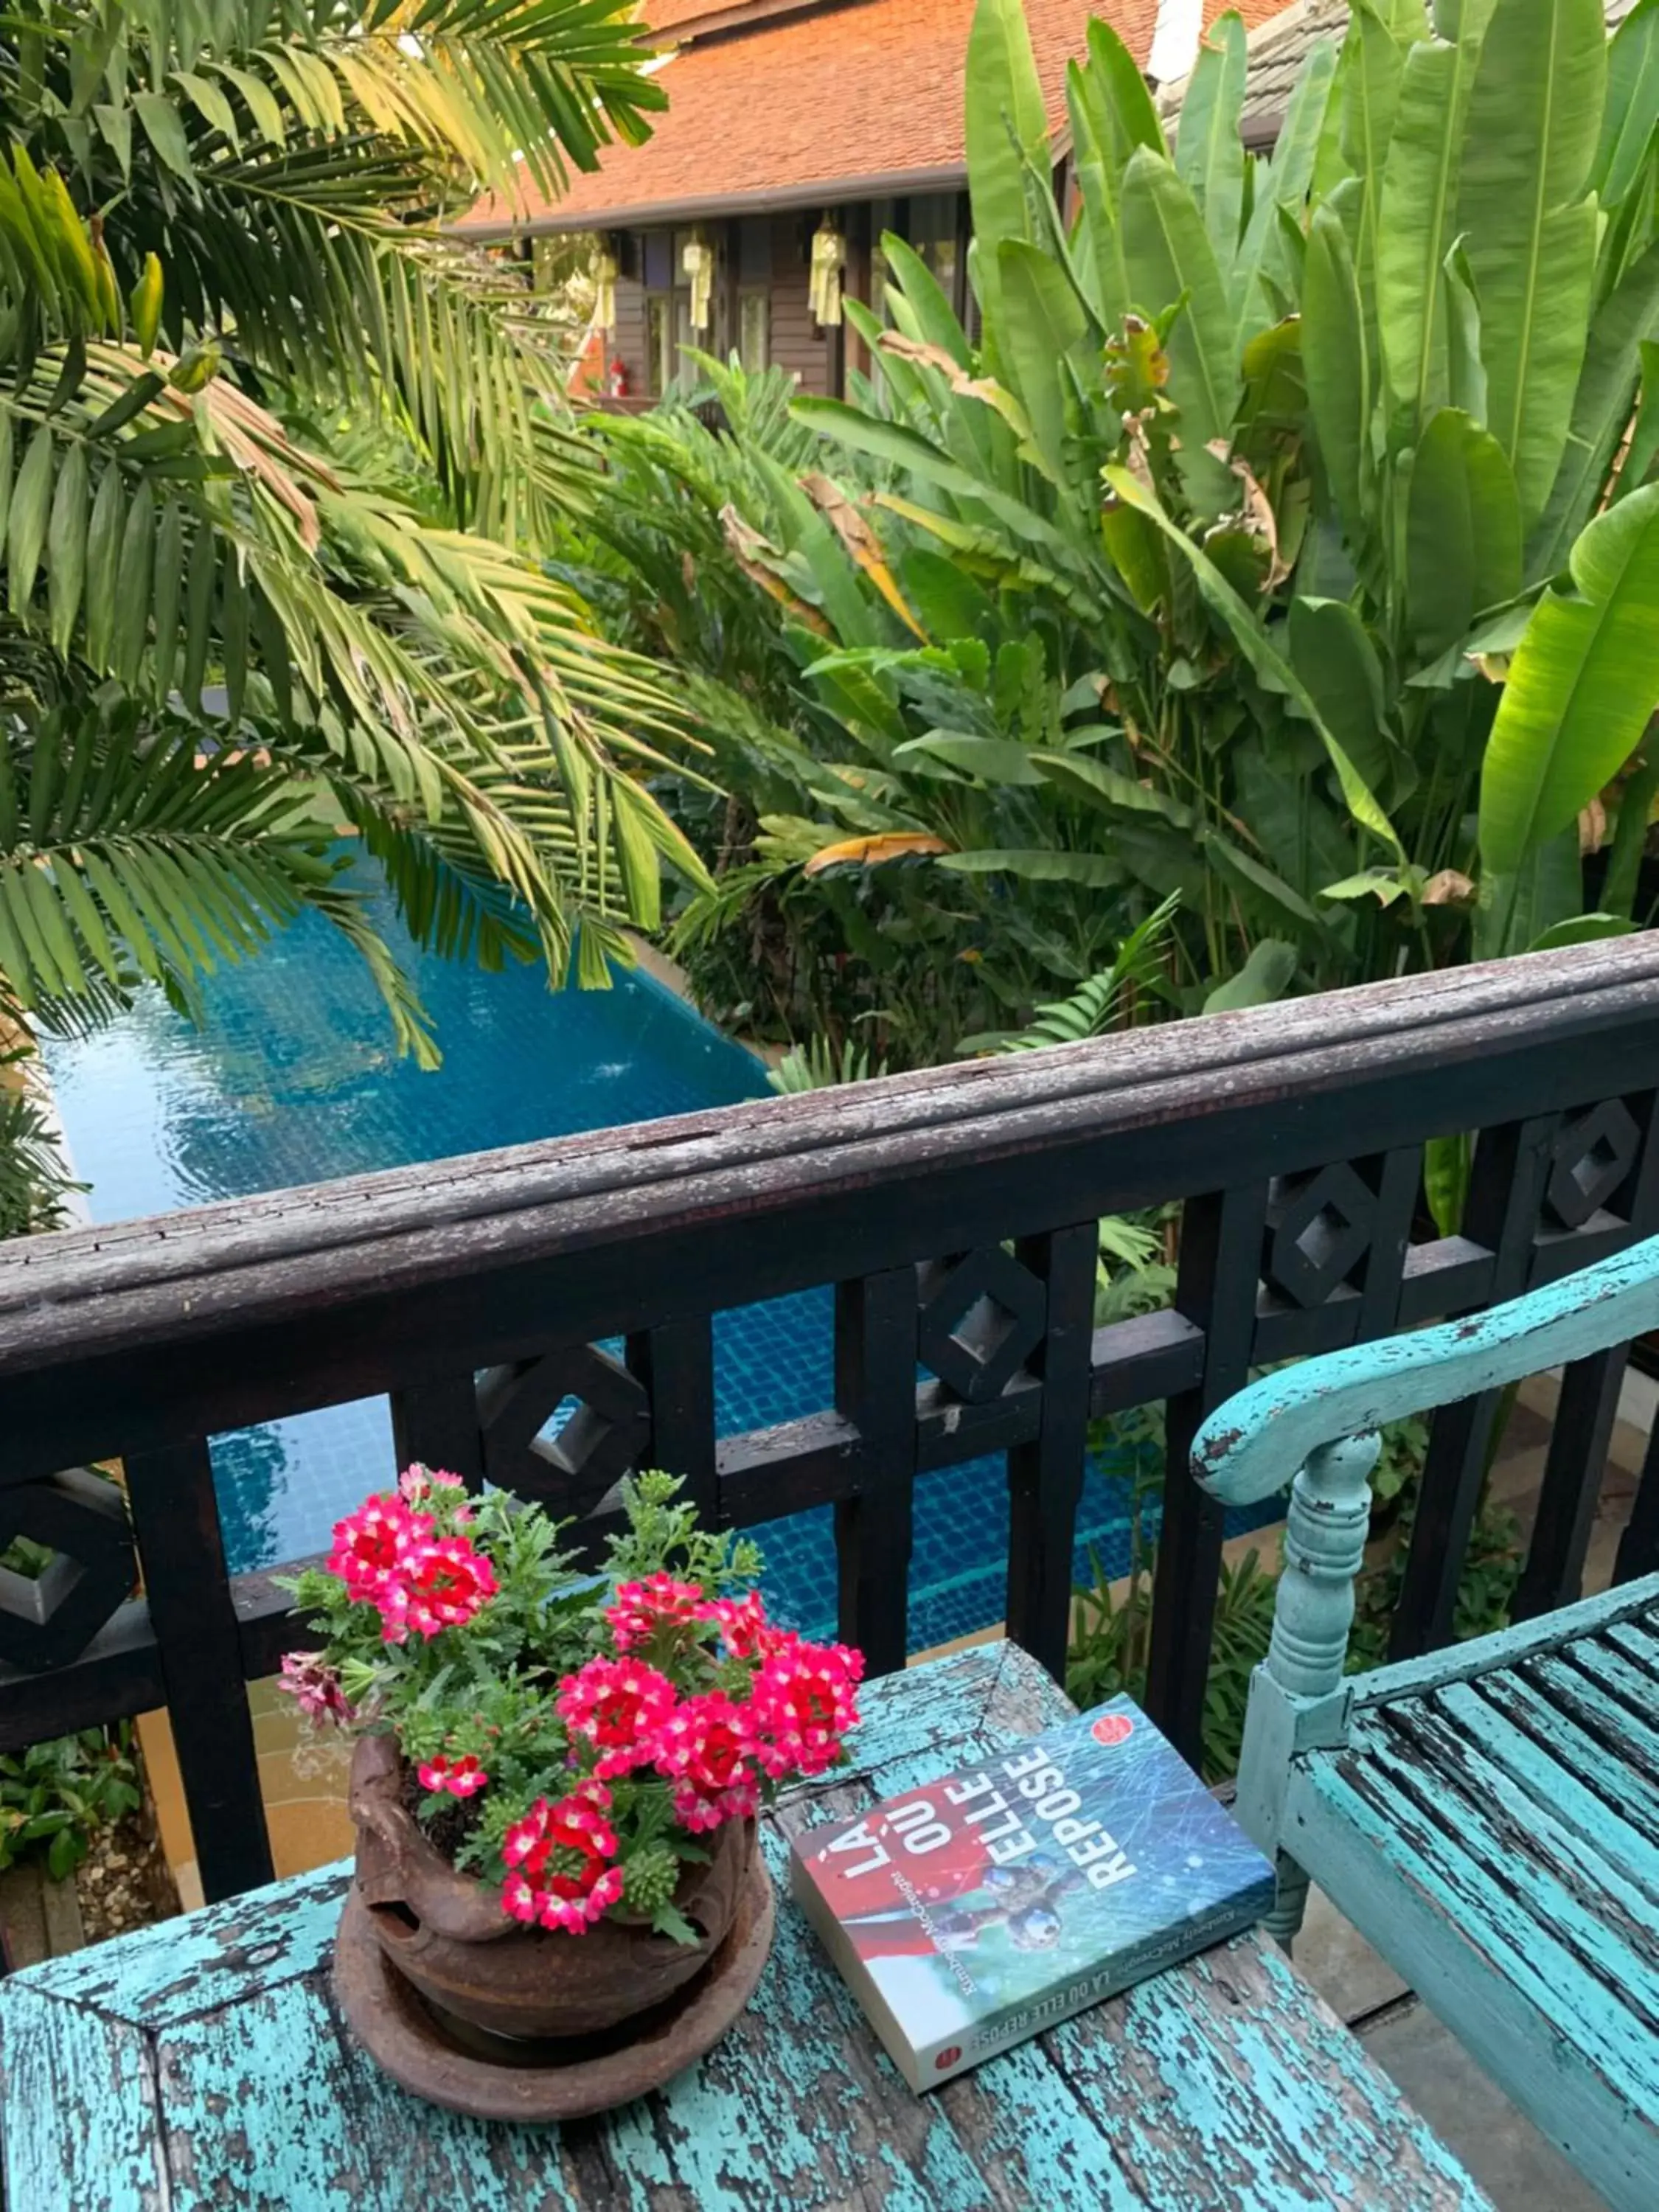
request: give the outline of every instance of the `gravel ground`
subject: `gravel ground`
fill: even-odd
[[[98,1834],[76,1877],[82,1917],[88,1942],[95,1942],[175,1916],[181,1911],[176,1888],[146,1808]]]

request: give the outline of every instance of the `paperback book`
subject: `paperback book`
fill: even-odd
[[[921,2092],[1252,1923],[1273,1902],[1273,1868],[1133,1702],[1121,1696],[1050,1732],[1006,1749],[981,1765],[886,1801],[857,1820],[814,1826],[795,1837],[792,1889],[910,2087]]]

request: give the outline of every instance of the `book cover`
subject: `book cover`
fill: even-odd
[[[1122,1697],[968,1769],[884,1802],[857,1820],[813,1826],[793,1839],[792,1888],[911,2087],[930,2089],[1015,2043],[1250,1924],[1273,1902],[1273,1868],[1133,1701]]]

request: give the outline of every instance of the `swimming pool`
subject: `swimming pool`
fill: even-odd
[[[398,1060],[380,1001],[349,948],[320,918],[307,915],[253,963],[209,979],[203,1024],[193,1027],[153,993],[94,1039],[50,1044],[46,1053],[76,1172],[89,1183],[93,1218],[106,1221],[733,1102],[767,1091],[762,1066],[645,974],[620,974],[611,992],[550,994],[534,970],[514,967],[495,975],[420,955],[386,909],[377,919],[416,978],[447,1058],[434,1074]],[[265,1566],[325,1546],[331,1522],[392,1472],[391,1424],[384,1400],[320,1410],[215,1439],[212,1456],[231,1571]],[[921,1649],[998,1620],[1004,1611],[1006,1475],[1000,1455],[921,1478],[910,1589],[912,1648]],[[719,1316],[715,1328],[716,1411],[722,1434],[790,1419],[831,1403],[831,1296],[824,1289]],[[836,1575],[828,1508],[762,1529],[775,1609],[805,1630],[823,1633],[834,1623]],[[1091,1464],[1079,1522],[1079,1573],[1091,1543],[1112,1573],[1126,1565],[1126,1461]]]

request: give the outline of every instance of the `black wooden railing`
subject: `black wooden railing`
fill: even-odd
[[[295,1632],[270,1575],[226,1576],[206,1440],[252,1422],[389,1390],[398,1454],[501,1483],[589,1519],[626,1467],[658,1462],[683,1474],[706,1516],[737,1526],[835,1502],[842,1627],[880,1671],[901,1666],[915,1478],[1001,1450],[1009,1471],[1008,1630],[1055,1671],[1064,1661],[1073,1534],[1091,1418],[1166,1400],[1170,1481],[1156,1591],[1150,1701],[1184,1746],[1197,1738],[1221,1539],[1218,1515],[1181,1475],[1195,1425],[1260,1363],[1310,1352],[1489,1304],[1659,1228],[1659,939],[1644,937],[1147,1031],[1096,1043],[563,1139],[4,1248],[0,1262],[0,1540],[27,1532],[61,1553],[43,1583],[0,1579],[0,1747],[167,1705],[210,1897],[270,1876],[245,1681],[270,1673]],[[781,1429],[716,1437],[710,1319],[718,1310],[824,1283],[836,1285],[834,1405]],[[1623,1362],[1603,1354],[1567,1375],[1521,1603],[1541,1610],[1577,1589]],[[1483,1471],[1489,1407],[1443,1413],[1431,1441],[1394,1638],[1402,1654],[1444,1640]],[[1096,1331],[1091,1311],[1097,1217],[1170,1199],[1185,1200],[1174,1308]],[[1425,1224],[1420,1188],[1425,1139],[1479,1131],[1463,1234],[1443,1239]],[[1620,1559],[1622,1574],[1659,1563],[1659,1478],[1647,1483]],[[109,1486],[62,1470],[118,1457],[125,1462],[132,1534]],[[538,1435],[568,1396],[582,1409],[550,1446]],[[131,1600],[137,1545],[148,1602]]]

